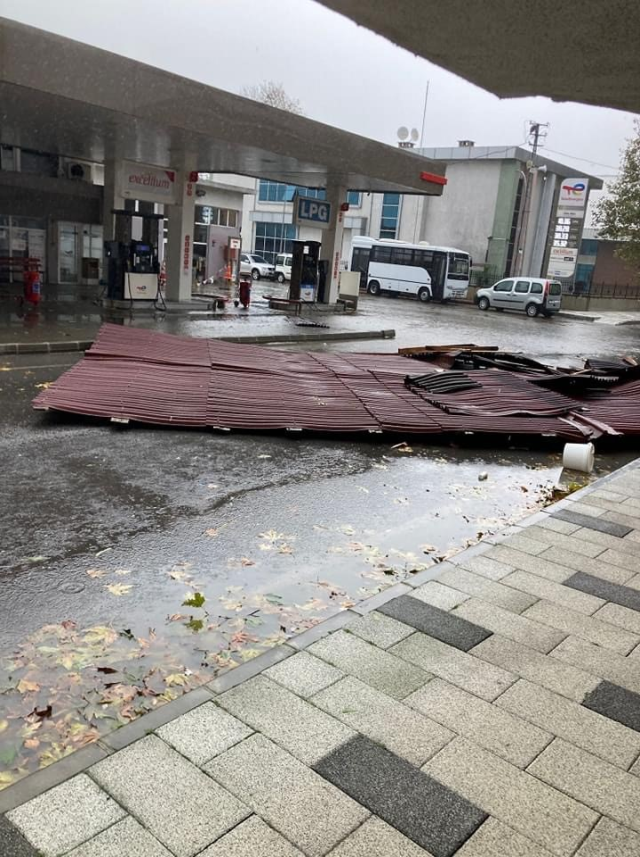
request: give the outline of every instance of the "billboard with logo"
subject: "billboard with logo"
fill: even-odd
[[[555,219],[552,226],[547,276],[563,279],[570,279],[574,276],[582,233],[589,189],[588,179],[583,177],[570,177],[565,179],[561,179]]]
[[[166,170],[162,168],[149,166],[124,160],[122,168],[121,193],[126,198],[169,204],[174,204],[176,200],[177,173],[173,170]]]

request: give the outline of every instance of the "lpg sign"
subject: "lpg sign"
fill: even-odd
[[[324,201],[297,195],[294,200],[294,223],[299,226],[312,226],[318,228],[325,229],[329,227],[331,222],[331,205]]]

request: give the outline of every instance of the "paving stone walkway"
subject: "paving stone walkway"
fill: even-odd
[[[85,749],[0,793],[0,857],[5,857],[365,857],[640,857],[640,470],[639,461],[496,537],[339,615]]]

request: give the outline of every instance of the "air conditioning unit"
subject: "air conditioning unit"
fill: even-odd
[[[92,182],[91,165],[84,163],[70,161],[65,164],[65,174],[67,178],[77,181]]]

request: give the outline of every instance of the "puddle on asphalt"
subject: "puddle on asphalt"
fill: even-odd
[[[54,567],[43,564],[43,580],[65,578],[64,614],[0,653],[0,789],[212,678],[221,670],[237,665],[407,576],[433,566],[455,551],[527,515],[542,504],[560,475],[560,456],[519,452],[491,453],[416,447],[414,451],[391,450],[371,456],[371,468],[359,473],[255,490],[204,514],[180,522],[170,532],[137,534],[125,545]],[[45,588],[31,595],[35,604],[50,597]]]

